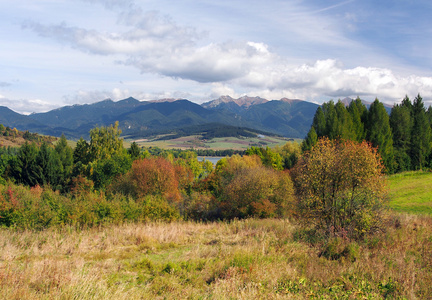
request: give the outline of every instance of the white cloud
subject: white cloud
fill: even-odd
[[[39,99],[10,99],[0,95],[0,105],[5,106],[19,113],[24,114],[30,114],[34,112],[45,112],[57,108],[58,106],[46,101]]]
[[[166,99],[183,99],[188,98],[192,96],[190,93],[178,91],[173,92],[165,91],[157,92],[153,92],[131,91],[127,89],[114,88],[110,91],[104,90],[86,90],[88,91],[81,90],[72,95],[66,96],[64,98],[64,102],[67,104],[89,104],[97,102],[108,99],[115,101],[122,100],[131,97],[141,101],[151,100]]]
[[[405,94],[414,95],[419,93],[425,98],[432,98],[432,77],[422,77],[413,75],[405,76],[400,76],[388,69],[359,67],[348,69],[336,60],[329,59],[316,61],[314,64],[306,64],[299,66],[291,66],[285,65],[278,68],[273,68],[267,73],[260,73],[256,69],[240,80],[240,85],[248,85],[255,86],[257,90],[261,89],[261,94],[267,94],[272,91],[273,94],[290,96],[298,98],[311,99],[320,96],[325,96],[339,98],[361,96],[377,97],[381,100],[386,101],[397,101],[403,98]]]
[[[156,87],[149,91],[132,91],[128,89],[111,88],[79,91],[64,98],[66,103],[90,103],[109,98],[117,100],[132,96],[138,99],[181,98],[188,96],[198,98],[196,90],[202,91],[207,88],[201,95],[218,95],[228,94],[235,97],[247,93],[254,93],[262,97],[279,98],[286,97],[313,100],[319,97],[351,97],[360,96],[377,97],[381,100],[399,101],[406,94],[412,95],[419,93],[426,98],[432,98],[432,77],[424,77],[413,75],[401,75],[389,68],[377,67],[366,67],[352,64],[348,68],[338,59],[313,59],[310,64],[293,63],[288,55],[283,56],[266,43],[247,38],[243,40],[230,40],[226,42],[208,42],[206,33],[200,32],[193,27],[179,25],[171,18],[155,11],[146,12],[133,1],[109,0],[84,0],[89,3],[98,3],[115,12],[117,17],[115,30],[106,31],[65,24],[47,25],[36,22],[27,22],[24,27],[33,31],[44,37],[54,39],[86,53],[107,56],[120,63],[137,69],[144,73],[155,74],[163,78],[178,79],[197,84],[187,93],[169,90],[163,92],[163,87]],[[297,1],[286,2],[286,14],[275,14],[274,18],[287,27],[286,31],[293,40],[285,44],[289,47],[309,50],[313,44],[324,47],[337,46],[350,55],[356,55],[344,50],[356,48],[359,54],[364,48],[358,49],[360,43],[349,39],[345,34],[346,28],[339,26],[344,22],[356,22],[358,16],[353,13],[341,14],[341,21],[321,14],[348,5],[354,1],[346,1],[317,10],[311,11]],[[267,10],[266,16],[271,18]]]

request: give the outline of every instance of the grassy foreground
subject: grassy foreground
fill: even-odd
[[[334,260],[320,256],[320,246],[309,244],[297,226],[287,220],[266,219],[262,220],[252,219],[228,223],[218,222],[205,224],[184,222],[116,225],[80,231],[75,229],[50,229],[43,231],[16,231],[8,229],[0,229],[0,299],[284,299],[381,299],[388,298],[427,299],[432,297],[432,218],[425,216],[400,215],[398,221],[380,238],[375,238],[359,244],[350,244],[350,255]]]
[[[396,211],[419,214],[427,214],[432,215],[432,172],[426,172],[419,171],[415,172],[406,172],[390,176],[389,179],[390,201],[389,206]]]

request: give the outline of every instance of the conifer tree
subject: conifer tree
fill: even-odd
[[[38,170],[37,166],[36,159],[38,153],[38,149],[34,142],[30,144],[27,142],[22,146],[20,148],[17,157],[11,161],[11,174],[15,179],[18,183],[22,183],[30,186],[34,186],[39,182],[37,181],[38,175]]]
[[[431,130],[429,121],[425,110],[423,101],[421,96],[419,95],[414,99],[413,106],[413,125],[411,133],[411,149],[410,153],[413,169],[421,169],[426,166],[426,159],[429,155],[431,151]]]
[[[55,150],[61,162],[63,171],[62,175],[62,179],[63,181],[67,180],[70,176],[72,172],[73,164],[73,151],[71,147],[67,144],[67,140],[64,134],[63,133],[61,137],[55,146]]]
[[[363,141],[366,137],[365,126],[365,121],[367,117],[367,109],[365,105],[364,105],[359,97],[356,98],[358,99],[352,100],[348,108],[348,112],[350,113],[353,125],[353,140],[359,142]]]
[[[383,104],[376,98],[369,109],[367,121],[367,140],[371,142],[373,146],[378,148],[378,152],[381,156],[387,173],[391,173],[394,172],[394,154],[392,134],[389,121],[389,117],[387,112]]]
[[[332,101],[327,102],[329,103],[324,103],[323,106],[323,111],[325,116],[326,124],[325,134],[323,134],[331,139],[336,139],[338,136],[338,126],[339,128],[338,121],[339,123],[338,118],[334,102]]]
[[[399,106],[397,103],[392,109],[390,116],[390,125],[392,130],[393,136],[395,155],[396,171],[403,171],[410,170],[411,168],[410,147],[411,149],[411,135],[413,124],[413,114],[411,101],[409,99],[407,95]]]
[[[59,156],[55,150],[51,148],[45,143],[43,143],[40,148],[36,157],[36,166],[37,180],[38,184],[42,185],[51,184],[54,188],[63,181],[63,167]]]
[[[317,133],[316,132],[314,126],[312,126],[306,138],[302,143],[301,148],[303,152],[311,150],[313,146],[317,143],[318,139]]]
[[[315,113],[312,126],[313,126],[317,136],[320,137],[326,135],[326,121],[324,113],[322,107],[318,107],[316,113]]]
[[[335,106],[335,110],[337,115],[337,120],[336,137],[345,140],[354,140],[355,136],[355,134],[353,128],[353,124],[351,116],[347,110],[347,109],[344,104],[339,100]]]

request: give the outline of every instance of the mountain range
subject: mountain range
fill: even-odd
[[[106,100],[91,104],[67,106],[42,113],[36,113],[29,115],[22,115],[13,111],[6,107],[0,107],[0,123],[6,126],[52,136],[59,136],[63,133],[70,139],[87,138],[90,130],[96,126],[108,126],[118,120],[124,137],[135,138],[147,137],[158,134],[183,134],[197,133],[204,130],[208,131],[217,128],[239,128],[251,130],[257,132],[273,134],[293,138],[304,138],[310,127],[318,105],[310,102],[294,99],[267,100],[259,97],[243,97],[235,99],[228,96],[224,96],[200,105],[185,99],[167,99],[152,101],[141,101],[131,98],[118,101]]]

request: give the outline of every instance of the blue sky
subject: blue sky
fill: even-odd
[[[371,1],[367,0],[329,1],[285,0],[251,1],[221,0],[217,1],[197,0],[174,1],[116,0],[24,0],[10,1],[0,0],[2,8],[0,12],[0,103],[22,113],[43,112],[60,106],[96,102],[108,98],[119,100],[131,96],[141,100],[168,98],[186,98],[199,104],[226,94],[235,97],[246,95],[270,99],[291,98],[302,99],[319,103],[333,99],[358,96],[370,101],[376,98],[391,104],[400,101],[406,95],[413,99],[419,92],[427,104],[432,104],[432,2],[420,0]]]

